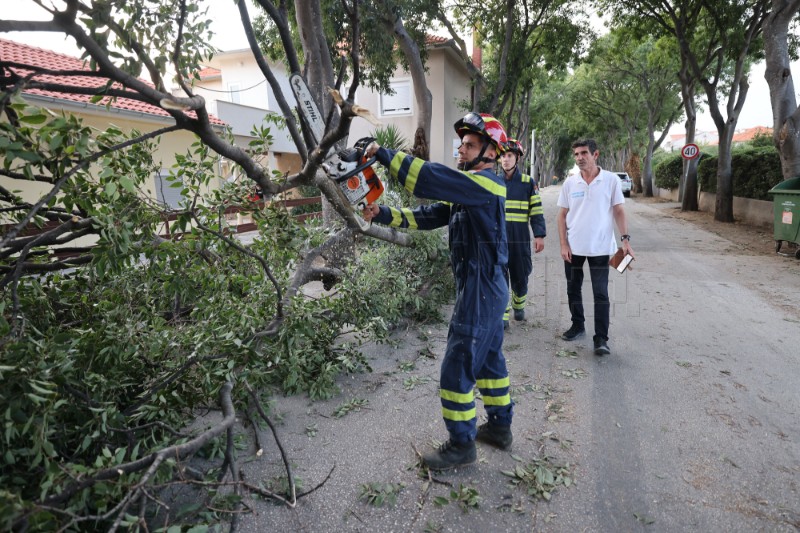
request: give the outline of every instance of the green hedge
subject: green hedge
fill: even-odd
[[[739,197],[771,201],[772,197],[766,193],[783,180],[780,158],[777,150],[773,147],[759,147],[737,150],[732,155],[732,163],[733,195]],[[698,181],[702,192],[716,193],[718,157],[714,156],[703,157],[698,167]]]
[[[659,156],[659,161],[654,163],[653,172],[654,170],[654,182],[655,186],[664,189],[678,188],[683,169],[682,157],[678,154],[669,154],[665,156]]]
[[[774,186],[783,180],[779,154],[773,146],[765,147],[749,147],[736,150],[732,155],[733,195],[739,197],[771,201],[771,197],[766,193]],[[679,153],[662,158],[654,167],[654,183],[657,188],[670,189],[678,187],[683,170],[683,161]],[[698,167],[698,180],[701,191],[716,193],[716,184],[718,156],[703,152]]]

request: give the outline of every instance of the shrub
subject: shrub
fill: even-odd
[[[664,189],[678,188],[683,170],[683,158],[678,154],[670,154],[662,159],[659,163],[654,166],[654,182],[655,186]]]
[[[323,209],[321,203],[311,203],[291,207],[290,214],[293,216],[297,216],[302,214],[319,212]],[[317,187],[312,185],[304,185],[297,188],[302,198],[307,198],[320,196],[321,193]]]
[[[767,192],[774,186],[783,180],[780,157],[775,147],[767,147],[755,148],[747,147],[733,152],[731,162],[733,186],[733,195],[739,197],[769,201],[773,198]],[[714,157],[703,157],[698,168],[698,181],[702,191],[716,194],[718,158]]]
[[[232,251],[211,237],[198,234],[143,250],[144,261],[134,268],[102,271],[100,260],[83,270],[20,279],[16,304],[7,292],[0,302],[0,337],[3,343],[0,400],[0,412],[7,413],[0,473],[0,529],[8,530],[23,517],[30,530],[55,530],[68,524],[71,516],[100,515],[113,508],[143,480],[144,472],[134,472],[89,485],[65,499],[57,512],[38,504],[102,470],[148,456],[176,442],[176,432],[190,424],[198,410],[214,404],[225,381],[233,382],[235,410],[246,413],[247,397],[241,384],[245,379],[256,391],[282,390],[288,393],[306,392],[313,398],[327,398],[335,389],[335,379],[342,374],[369,369],[369,358],[358,349],[366,340],[384,340],[390,325],[406,317],[428,319],[438,318],[438,306],[453,295],[452,277],[440,274],[449,271],[446,244],[440,231],[415,233],[413,249],[370,241],[332,297],[294,298],[278,335],[256,338],[276,312],[277,294],[257,260]],[[324,238],[322,226],[297,224],[284,209],[264,208],[254,216],[269,229],[250,248],[272,266],[275,281],[284,292],[304,246]],[[174,479],[180,465],[173,460],[162,463],[148,483],[155,490]],[[107,520],[66,530],[108,530],[114,517]],[[25,330],[14,331],[10,313],[25,317]]]

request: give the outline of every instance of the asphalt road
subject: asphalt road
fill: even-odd
[[[392,344],[367,347],[374,372],[342,377],[339,396],[317,403],[302,397],[276,398],[273,410],[281,419],[278,430],[303,491],[319,486],[292,509],[256,498],[246,500],[253,512],[240,517],[240,531],[372,532],[475,531],[623,532],[628,531],[799,531],[800,520],[800,261],[775,255],[756,255],[721,237],[673,217],[676,204],[629,201],[625,204],[637,259],[627,274],[612,273],[611,355],[601,358],[591,354],[591,321],[586,338],[568,344],[557,336],[569,326],[563,267],[559,254],[555,216],[558,187],[542,190],[549,233],[544,252],[535,256],[527,323],[513,323],[504,341],[516,407],[513,450],[504,453],[481,445],[478,464],[426,480],[417,475],[415,451],[447,438],[438,408],[437,379],[447,331],[446,324],[398,331]],[[556,488],[549,502],[532,497],[502,473],[537,460],[564,467],[573,483]],[[283,472],[279,454],[266,432],[263,456],[243,464],[245,479],[267,485]],[[365,484],[395,484],[396,504],[377,507],[359,499]],[[366,401],[362,408],[337,418],[333,412],[354,400]],[[459,506],[459,495],[478,494],[478,506]],[[587,275],[583,298],[592,298]]]

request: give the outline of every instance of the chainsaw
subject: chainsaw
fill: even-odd
[[[376,160],[374,156],[370,158],[365,157],[365,150],[375,139],[371,137],[365,137],[356,142],[353,147],[334,152],[326,157],[321,166],[327,176],[337,184],[336,189],[344,201],[349,204],[354,212],[359,212],[379,198],[385,189],[372,167]],[[298,109],[314,141],[319,144],[324,134],[325,128],[324,120],[311,94],[303,77],[294,72],[290,77],[290,84],[298,104]],[[362,230],[367,230],[371,224],[357,215],[355,218]]]

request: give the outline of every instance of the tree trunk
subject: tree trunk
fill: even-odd
[[[637,152],[632,152],[628,158],[623,168],[628,174],[631,179],[636,185],[633,192],[642,193],[643,191],[643,187],[641,171],[641,161]],[[652,188],[649,195],[652,196]]]
[[[788,179],[800,175],[800,110],[798,110],[791,69],[791,59],[788,52],[788,29],[791,21],[800,9],[800,0],[773,0],[771,12],[764,25],[764,47],[766,62],[765,78],[770,88],[770,96],[773,115],[773,139],[780,154],[783,178]]]
[[[414,138],[414,145],[412,152],[415,156],[425,160],[430,159],[429,144],[432,115],[432,96],[425,79],[425,67],[422,61],[419,48],[404,27],[403,20],[399,17],[395,17],[394,20],[386,20],[386,26],[395,36],[399,47],[409,65],[417,107],[417,126]],[[387,8],[387,12],[393,12]]]
[[[731,150],[733,131],[733,125],[726,126],[719,140],[716,198],[715,213],[714,217],[717,221],[730,223],[734,222],[733,209],[733,190],[731,160]]]
[[[693,78],[689,73],[688,61],[682,56],[682,65],[679,75],[681,83],[681,91],[686,115],[685,128],[685,144],[694,143],[696,132],[695,83]],[[697,163],[699,158],[689,160],[684,160],[684,171],[679,183],[679,196],[682,211],[699,211],[698,198]]]
[[[507,69],[509,50],[511,45],[514,29],[514,12],[516,0],[506,0],[506,6],[505,15],[506,19],[505,32],[505,39],[498,66],[497,82],[495,87],[495,91],[490,104],[489,109],[484,112],[494,114],[504,90],[507,79]]]

